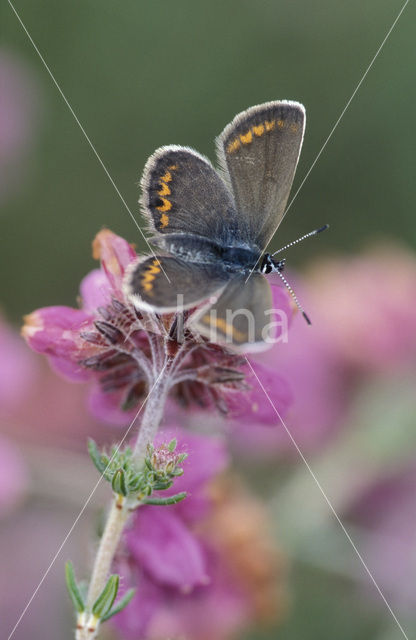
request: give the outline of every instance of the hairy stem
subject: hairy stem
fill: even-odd
[[[139,465],[142,463],[145,457],[148,444],[153,441],[163,416],[165,406],[171,382],[169,369],[171,365],[170,361],[166,360],[164,365],[157,377],[147,399],[140,428],[133,453],[134,458]]]
[[[119,504],[118,500],[114,499],[108,516],[103,534],[101,538],[99,546],[95,560],[87,597],[87,607],[91,608],[105,585],[111,569],[112,562],[126,522],[129,515],[127,508],[123,505]]]
[[[114,498],[107,519],[104,531],[100,541],[95,559],[87,596],[87,612],[91,613],[92,607],[106,584],[118,545],[130,513],[127,501],[123,500],[119,496]],[[167,358],[162,369],[159,373],[151,388],[146,402],[139,433],[134,450],[134,455],[138,466],[143,463],[146,453],[148,444],[153,441],[162,418],[170,385],[170,376],[169,371],[172,360]],[[97,637],[98,629],[92,631],[87,622],[87,617],[85,624],[80,625],[76,632],[76,640],[90,639]]]

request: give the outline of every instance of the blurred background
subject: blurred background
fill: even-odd
[[[289,346],[268,355],[283,377],[286,373],[294,389],[293,427],[300,445],[410,637],[415,632],[416,512],[415,358],[416,352],[416,195],[413,111],[416,95],[414,79],[416,6],[410,2],[270,244],[274,249],[327,222],[331,231],[290,250],[288,272],[315,324],[307,333],[296,318]],[[392,0],[259,1],[233,0],[223,3],[113,1],[57,3],[16,0],[16,9],[134,216],[138,219],[138,182],[146,159],[160,144],[190,145],[214,160],[214,138],[238,111],[267,100],[294,99],[306,105],[307,129],[292,196],[302,181],[403,4]],[[87,434],[109,442],[116,432],[89,417],[83,388],[58,380],[42,360],[31,353],[17,335],[22,316],[43,305],[75,305],[80,279],[94,266],[90,242],[104,225],[145,251],[144,241],[9,5],[0,8],[0,198],[2,294],[0,405],[2,436],[0,450],[3,505],[0,515],[1,588],[11,593],[4,614],[6,638],[83,503],[73,477],[78,475],[81,488],[92,486],[96,477],[82,456]],[[263,631],[248,630],[245,638],[358,638],[392,640],[403,636],[290,442],[248,428],[246,437],[234,444],[235,463],[267,506],[280,550],[288,558],[287,605],[278,625]],[[62,591],[62,560],[69,556],[77,563],[88,562],[91,550],[89,533],[102,498],[98,495],[40,590],[13,638],[71,638],[71,613]],[[57,485],[58,468],[68,484]],[[255,462],[248,454],[258,447]]]

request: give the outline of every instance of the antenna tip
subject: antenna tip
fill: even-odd
[[[307,314],[303,311],[302,310],[302,314],[304,318],[308,325],[311,325],[312,323],[310,319]]]
[[[324,225],[320,228],[316,230],[316,233],[319,233],[324,231],[328,229],[329,228],[329,224],[326,224]]]

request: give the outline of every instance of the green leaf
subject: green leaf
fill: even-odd
[[[127,491],[125,479],[125,472],[120,467],[115,473],[112,479],[112,488],[115,493],[121,495],[126,496],[128,492]]]
[[[182,492],[165,498],[160,498],[156,497],[144,499],[142,501],[143,504],[152,505],[169,505],[176,504],[186,498],[187,494],[186,492]]]
[[[119,576],[116,574],[112,574],[108,580],[104,588],[92,607],[92,613],[97,617],[101,619],[109,612],[113,604],[117,594],[119,585]]]
[[[85,610],[85,605],[82,596],[75,579],[74,571],[72,562],[68,561],[65,565],[65,573],[67,589],[73,604],[76,611],[80,613]]]
[[[163,490],[167,489],[171,487],[173,483],[171,480],[167,480],[165,481],[161,481],[155,482],[152,488],[154,489],[152,490]]]
[[[92,460],[98,471],[103,475],[106,470],[109,462],[108,458],[100,453],[94,440],[89,437],[87,446],[89,454]]]
[[[124,609],[129,603],[132,599],[136,592],[136,589],[130,589],[124,595],[118,602],[114,608],[113,608],[106,614],[101,618],[102,622],[107,620]]]
[[[176,438],[173,438],[169,443],[167,447],[170,452],[176,451],[175,450],[177,445],[177,441]]]

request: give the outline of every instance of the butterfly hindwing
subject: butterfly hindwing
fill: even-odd
[[[207,237],[220,242],[224,240],[224,234],[236,229],[238,218],[232,196],[224,182],[208,160],[190,148],[171,145],[159,148],[147,161],[141,183],[142,193],[141,203],[144,214],[150,221],[150,227],[161,234],[190,233],[198,236]]]
[[[270,286],[267,280],[261,273],[255,272],[247,280],[247,274],[239,274],[234,276],[218,296],[217,300],[211,305],[196,311],[189,320],[196,330],[211,341],[223,343],[234,349],[257,351],[267,347],[265,340],[267,332],[267,327],[271,321],[272,297]]]
[[[127,297],[132,300],[138,308],[151,309],[157,312],[170,312],[175,311],[179,308],[185,309],[195,306],[210,297],[210,295],[220,290],[229,281],[229,276],[220,264],[195,264],[175,257],[161,256],[154,256],[138,260],[130,266],[125,281],[125,292]]]
[[[232,188],[237,210],[250,229],[252,242],[263,249],[282,220],[296,168],[302,144],[305,125],[305,109],[300,103],[287,101],[266,103],[250,108],[236,116],[217,139],[217,149],[220,163]]]

